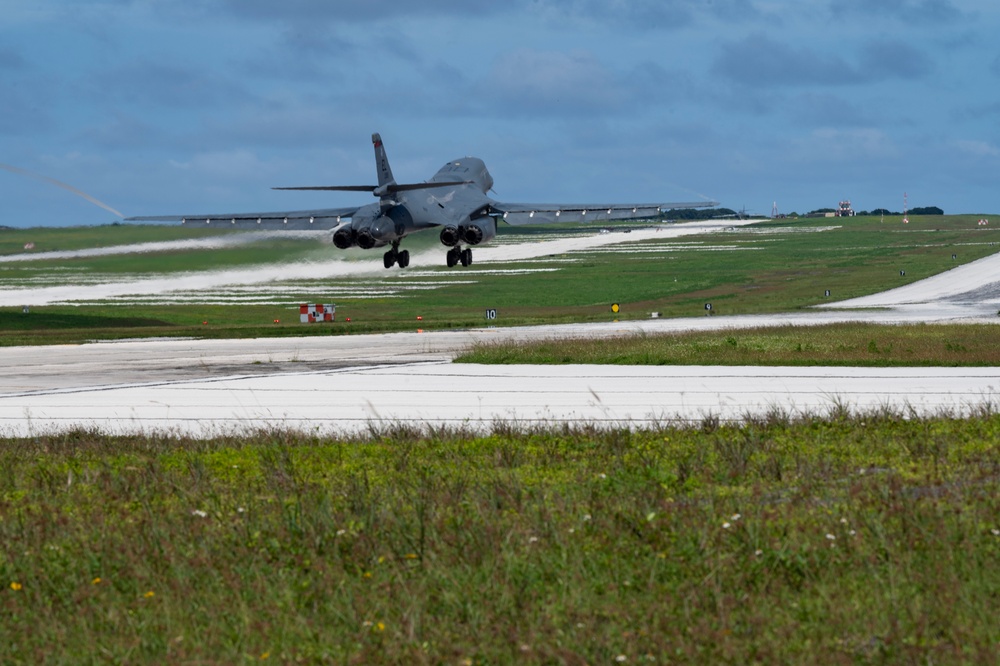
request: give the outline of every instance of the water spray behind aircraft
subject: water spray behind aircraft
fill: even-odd
[[[111,207],[92,196],[70,185],[52,178],[31,172],[21,168],[1,163],[0,168],[18,174],[41,181],[47,182],[70,192],[114,214],[120,218],[124,217],[120,212]]]

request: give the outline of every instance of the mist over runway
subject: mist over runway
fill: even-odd
[[[382,266],[380,250],[354,251],[348,259],[338,250],[330,249],[328,258],[304,262],[264,264],[240,269],[170,273],[151,277],[89,279],[86,275],[74,282],[52,285],[7,286],[0,292],[0,306],[38,306],[56,304],[78,304],[130,296],[161,296],[167,299],[173,293],[197,291],[203,293],[207,302],[212,302],[211,291],[230,286],[269,285],[287,281],[350,278],[378,279],[403,277],[442,267],[444,262],[444,246],[413,253],[410,269],[388,271]],[[724,220],[661,225],[624,232],[599,233],[597,227],[541,240],[503,241],[475,248],[475,266],[486,264],[505,271],[503,264],[657,239],[669,239],[718,232],[752,223],[756,220]],[[92,257],[233,247],[298,234],[311,238],[328,237],[331,232],[261,231],[190,240],[160,242],[56,252],[28,252],[0,257],[0,264],[40,260],[70,260]],[[442,271],[435,273],[449,279],[474,278],[475,272],[456,268],[446,273]]]

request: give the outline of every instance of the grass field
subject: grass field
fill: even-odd
[[[885,411],[857,415],[835,405],[828,414],[793,418],[779,411],[727,426],[708,415],[695,427],[666,423],[652,430],[573,428],[534,431],[499,421],[488,436],[399,425],[356,438],[321,438],[285,431],[203,441],[162,434],[123,438],[87,431],[0,441],[0,663],[64,663],[769,664],[995,663],[1000,644],[996,611],[1000,590],[1000,419],[985,403],[968,419]],[[331,278],[273,280],[242,289],[201,285],[168,294],[97,295],[104,282],[192,274],[199,280],[225,269],[296,265],[331,256],[330,247],[293,239],[255,246],[41,261],[0,262],[0,290],[42,285],[94,285],[92,297],[37,307],[0,309],[0,344],[64,343],[115,337],[321,335],[380,330],[433,329],[482,325],[485,307],[498,308],[500,325],[611,319],[610,303],[622,304],[621,318],[702,315],[706,300],[721,314],[798,310],[834,298],[860,296],[912,281],[992,253],[994,232],[976,227],[974,216],[881,221],[875,219],[784,221],[683,241],[633,243],[627,253],[606,250],[456,271],[434,268]],[[476,362],[998,365],[993,326],[843,326],[808,329],[767,329],[516,348],[495,345],[472,350]],[[38,251],[188,238],[202,229],[109,227],[95,230],[0,231],[0,256],[33,241]],[[297,325],[298,302],[332,302],[341,321],[324,328]]]
[[[560,364],[575,363],[631,365],[707,365],[856,366],[882,367],[897,366],[1000,366],[1000,328],[995,324],[889,325],[867,324],[838,324],[819,326],[792,326],[739,330],[627,336],[610,339],[574,339],[533,342],[513,341],[481,343],[458,356],[457,362],[495,364]]]
[[[163,437],[117,439],[86,432],[0,443],[0,648],[3,663],[411,663],[442,664],[759,663],[995,663],[1000,633],[995,616],[1000,587],[1000,419],[986,408],[974,419],[904,418],[906,414],[830,415],[791,422],[779,412],[735,428],[706,420],[698,427],[636,431],[525,431],[499,422],[489,437],[399,427],[347,442],[271,432],[234,440],[196,441]]]
[[[315,241],[293,238],[222,248],[0,263],[0,289],[68,285],[82,285],[77,297],[42,306],[27,302],[1,309],[0,344],[154,335],[203,336],[211,337],[316,334],[296,321],[299,302],[337,303],[340,321],[322,334],[413,329],[418,315],[425,330],[484,325],[486,308],[498,310],[496,326],[644,318],[654,311],[669,317],[702,315],[707,301],[717,314],[787,312],[900,286],[995,252],[996,230],[976,225],[976,216],[914,217],[907,226],[898,219],[856,218],[773,221],[711,235],[628,243],[591,251],[499,264],[477,263],[467,269],[445,269],[438,254],[403,271],[381,269],[379,253],[343,252]],[[0,230],[0,249],[11,254],[33,237],[38,250],[198,237],[209,232],[200,228],[120,226],[81,230]],[[533,241],[581,231],[577,228],[515,228],[502,225],[498,243]],[[273,280],[238,287],[213,282],[213,276],[228,270],[273,274]],[[422,234],[406,241],[413,251],[441,249],[434,234]],[[101,284],[136,281],[136,292],[101,297]],[[345,257],[351,269],[348,275],[321,276]],[[32,306],[29,325],[19,320],[22,305]],[[69,314],[85,316],[76,329],[66,325]],[[124,321],[108,327],[108,321],[121,318],[143,324],[134,328]],[[164,280],[153,287],[142,286],[142,280]],[[617,316],[610,311],[612,302],[622,306]],[[179,275],[191,279],[172,285]]]

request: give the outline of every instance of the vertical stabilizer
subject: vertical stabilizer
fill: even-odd
[[[372,140],[374,148],[376,161],[376,168],[378,176],[378,186],[381,187],[395,182],[393,176],[380,135],[377,133],[372,134]]]

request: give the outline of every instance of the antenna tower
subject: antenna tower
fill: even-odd
[[[778,208],[775,200],[772,206],[771,217],[772,219],[777,218],[778,214]]]

